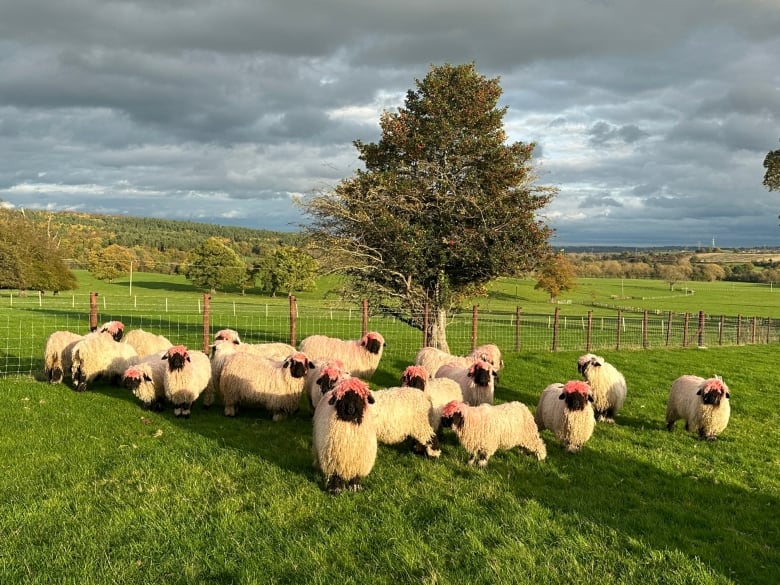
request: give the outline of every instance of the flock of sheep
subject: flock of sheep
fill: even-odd
[[[332,493],[360,489],[360,482],[370,473],[376,460],[378,444],[398,444],[411,440],[414,452],[438,459],[443,428],[450,428],[470,456],[469,463],[484,467],[496,451],[518,448],[543,461],[548,453],[540,432],[548,428],[567,452],[577,453],[591,437],[598,422],[612,422],[625,401],[627,388],[624,376],[603,358],[589,353],[578,358],[577,369],[583,379],[551,384],[542,391],[534,413],[519,400],[494,405],[494,390],[503,362],[497,345],[482,345],[466,356],[455,356],[427,346],[416,354],[415,363],[402,372],[398,386],[371,391],[367,382],[377,369],[385,344],[382,334],[371,331],[358,340],[345,340],[315,334],[302,340],[298,348],[284,343],[244,344],[235,330],[224,329],[217,332],[208,354],[171,343],[167,338],[138,329],[124,333],[123,323],[111,320],[85,336],[59,330],[48,337],[44,353],[45,371],[49,383],[59,383],[69,376],[76,391],[84,391],[98,377],[124,385],[149,409],[160,410],[170,403],[176,416],[189,417],[193,403],[202,396],[203,406],[210,406],[219,392],[225,416],[235,416],[243,405],[263,407],[277,422],[297,411],[304,395],[311,411],[314,464],[322,473],[326,490]],[[722,379],[684,375],[672,383],[666,411],[667,429],[672,430],[677,419],[685,419],[686,430],[697,433],[701,439],[715,440],[729,422],[731,393]]]

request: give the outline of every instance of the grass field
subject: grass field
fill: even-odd
[[[382,447],[362,492],[329,497],[311,463],[311,424],[306,407],[288,420],[274,424],[264,411],[246,409],[235,419],[224,418],[218,405],[207,411],[198,403],[188,421],[142,410],[131,394],[101,383],[81,395],[64,385],[50,386],[30,376],[3,377],[0,421],[0,584],[273,583],[461,583],[776,584],[780,559],[780,421],[772,395],[780,385],[775,344],[704,349],[609,352],[605,356],[625,374],[630,392],[616,425],[600,425],[581,453],[566,455],[547,430],[548,460],[539,462],[517,451],[496,453],[484,471],[467,466],[467,455],[447,431],[440,461],[422,460],[404,447]],[[732,421],[716,443],[701,442],[678,426],[671,434],[663,428],[665,404],[670,382],[680,374],[722,375],[732,391]],[[534,410],[539,393],[547,383],[575,378],[577,351],[506,353],[496,401],[520,400]],[[508,308],[545,304],[544,295],[527,284],[501,281],[495,295],[478,302]],[[637,292],[663,293],[664,284],[617,282],[595,283],[597,302],[617,294],[644,303]],[[177,280],[157,283],[139,278],[132,288],[142,295],[197,299],[199,295]],[[382,362],[371,386],[396,385],[404,360],[393,356]],[[738,287],[761,315],[770,313],[774,290]],[[726,287],[717,292],[697,284],[695,298],[711,294],[714,312],[733,306],[727,294],[730,283],[714,283]],[[110,308],[119,286],[93,283]],[[592,299],[586,281],[575,294]]]

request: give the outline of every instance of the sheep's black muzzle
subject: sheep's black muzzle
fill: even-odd
[[[487,386],[490,384],[492,376],[490,371],[486,369],[478,368],[474,372],[473,378],[476,385],[481,386]]]
[[[317,379],[316,383],[320,388],[322,394],[324,394],[335,387],[338,378],[331,378],[326,375],[324,375]]]
[[[413,376],[407,380],[406,386],[414,388],[421,390],[424,390],[426,381],[423,377],[419,376]]]
[[[337,418],[343,421],[358,424],[362,422],[365,406],[365,400],[353,392],[348,392],[335,403]]]
[[[141,383],[141,378],[130,377],[126,377],[123,382],[124,387],[128,390],[133,391],[137,390]]]
[[[708,405],[715,406],[719,406],[723,395],[718,391],[707,392],[703,393],[702,398],[703,402]]]
[[[307,368],[305,363],[300,362],[296,361],[292,361],[289,366],[290,370],[290,375],[294,378],[300,378],[305,376],[307,372]]]
[[[588,402],[588,397],[581,394],[575,392],[573,393],[567,394],[564,400],[567,408],[573,411],[578,411],[582,410],[587,406]]]
[[[365,345],[367,351],[373,354],[378,354],[382,348],[382,344],[379,340],[375,339],[368,339]]]
[[[186,357],[181,354],[175,353],[168,358],[170,370],[176,370],[184,368]]]

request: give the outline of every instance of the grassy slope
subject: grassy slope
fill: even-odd
[[[83,395],[26,378],[3,379],[4,399],[0,412],[0,535],[0,582],[5,583],[440,583],[772,583],[777,578],[780,477],[776,403],[765,398],[780,385],[773,346],[703,350],[630,352],[606,356],[625,373],[630,388],[627,403],[615,426],[601,426],[580,455],[566,455],[545,431],[550,456],[543,463],[513,451],[496,454],[485,471],[467,467],[465,453],[448,433],[441,461],[425,461],[398,447],[383,447],[362,493],[328,497],[310,463],[310,421],[305,408],[289,421],[273,424],[263,412],[245,411],[235,420],[197,406],[190,421],[143,411],[125,392],[102,385]],[[672,378],[684,373],[722,374],[733,390],[733,419],[718,443],[701,443],[679,428],[670,434],[663,429],[665,398]],[[508,354],[497,400],[521,400],[533,408],[543,385],[575,376],[575,353]],[[376,376],[383,383],[398,376],[388,363]]]

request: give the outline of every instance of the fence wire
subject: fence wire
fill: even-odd
[[[676,313],[632,313],[617,311],[615,315],[593,317],[590,312],[578,316],[515,312],[471,311],[454,312],[448,316],[447,339],[451,353],[464,356],[476,345],[486,343],[497,344],[502,352],[591,351],[596,352],[646,349],[744,345],[777,342],[780,332],[770,318]],[[98,322],[121,320],[126,330],[142,329],[165,336],[174,343],[204,350],[204,336],[211,340],[218,329],[230,328],[238,331],[243,341],[251,343],[299,341],[308,335],[321,334],[348,339],[357,339],[362,335],[364,324],[362,307],[324,306],[320,303],[296,302],[292,311],[286,299],[267,303],[211,300],[208,304],[204,298],[170,301],[166,298],[128,299],[108,299],[101,297],[98,302]],[[52,332],[64,330],[86,335],[90,328],[90,307],[86,295],[75,296],[15,298],[0,310],[0,376],[42,374],[45,342]],[[415,353],[423,346],[423,332],[408,322],[423,322],[423,315],[414,315],[415,319],[400,319],[394,316],[368,312],[366,329],[381,332],[387,343],[384,356],[399,368],[414,362]]]

